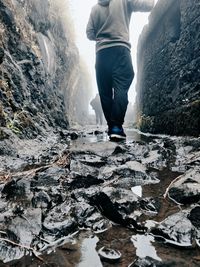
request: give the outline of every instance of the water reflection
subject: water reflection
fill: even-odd
[[[139,235],[137,234],[132,236],[131,240],[136,248],[136,254],[139,258],[143,258],[147,257],[147,256],[159,261],[163,261],[157,255],[157,253],[154,246],[152,244],[154,241],[154,237],[150,235]]]
[[[131,188],[131,191],[135,194],[140,197],[142,197],[142,186],[135,186]]]
[[[89,130],[83,130],[82,134],[78,139],[71,141],[71,145],[75,144],[94,143],[104,142],[109,141],[109,138],[107,134],[107,128],[104,127],[103,129],[103,127],[98,129],[94,128]],[[125,128],[126,136],[127,136],[126,141],[126,143],[129,143],[135,141],[140,141],[141,139],[141,135],[136,129],[132,128]]]
[[[99,240],[98,237],[94,236],[92,237],[90,237],[83,240],[81,247],[82,254],[81,258],[81,262],[76,266],[79,267],[88,267],[92,266],[99,267],[103,267],[102,263],[101,262],[97,252],[96,251],[96,244],[97,244]]]

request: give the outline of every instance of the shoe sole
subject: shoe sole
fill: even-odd
[[[110,140],[113,141],[119,141],[126,140],[126,138],[127,137],[116,134],[111,134],[110,136]]]

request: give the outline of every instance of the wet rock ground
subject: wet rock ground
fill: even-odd
[[[118,143],[110,142],[107,137],[104,129],[89,129],[53,132],[34,140],[22,140],[7,132],[8,137],[0,141],[0,199],[0,266],[50,266],[105,267],[116,266],[120,267],[153,266],[200,266],[200,260],[200,204],[200,138],[185,138],[142,134],[133,129],[127,129],[127,141]]]

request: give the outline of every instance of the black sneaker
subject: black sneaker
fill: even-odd
[[[113,126],[110,132],[110,140],[115,141],[125,140],[126,138],[126,134],[125,134],[123,129],[122,127],[114,126]]]

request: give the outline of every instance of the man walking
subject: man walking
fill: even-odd
[[[96,78],[102,107],[108,126],[108,134],[111,140],[121,140],[126,138],[122,125],[123,125],[128,103],[128,91],[133,79],[134,75],[130,51],[131,47],[129,40],[129,26],[132,12],[140,11],[143,12],[150,12],[154,5],[154,0],[98,0],[98,4],[93,7],[91,12],[86,31],[88,39],[96,41]]]
[[[91,106],[95,112],[96,120],[96,124],[99,125],[97,124],[102,125],[103,123],[103,113],[101,105],[100,98],[99,94],[96,94],[95,98],[93,99],[92,100],[90,103]]]

